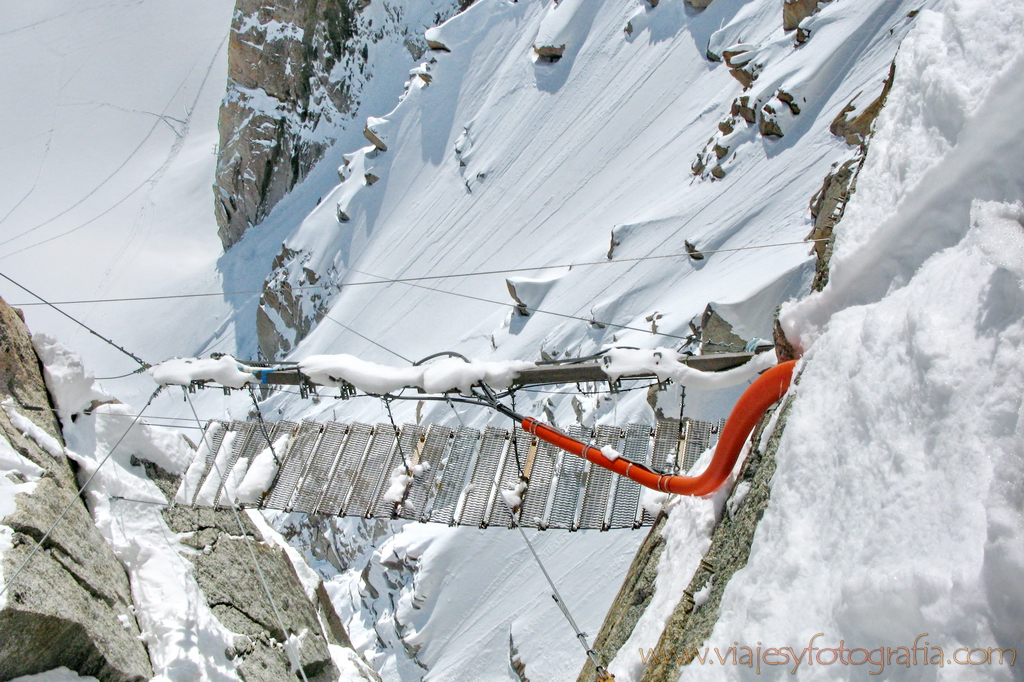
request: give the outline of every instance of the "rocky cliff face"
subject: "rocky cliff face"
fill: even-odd
[[[240,531],[233,514],[228,510],[196,509],[173,507],[163,512],[169,527],[184,536],[183,543],[198,551],[187,557],[194,566],[194,575],[216,617],[236,635],[226,657],[237,665],[239,677],[248,682],[272,682],[296,677],[289,654],[279,645],[293,635],[300,637],[299,662],[309,682],[332,682],[336,680],[378,680],[376,674],[364,664],[358,675],[338,677],[341,673],[332,659],[329,645],[351,647],[347,635],[333,610],[320,608],[316,593],[311,600],[285,551],[271,542],[244,513],[239,516],[245,532]],[[273,605],[261,585],[264,579],[272,587]],[[253,554],[262,572],[262,577],[253,561]],[[282,633],[277,614],[287,631]]]
[[[340,285],[332,284],[340,279],[333,267],[321,276],[305,265],[312,255],[307,252],[298,252],[283,246],[280,254],[274,259],[271,272],[265,282],[256,316],[256,327],[261,357],[270,360],[276,359],[286,354],[314,328],[325,317],[332,296],[340,291]]]
[[[229,79],[219,119],[220,140],[215,191],[215,208],[222,245],[227,249],[243,237],[247,230],[261,223],[277,203],[304,179],[346,127],[364,128],[358,107],[374,75],[373,46],[388,42],[387,50],[407,51],[411,69],[429,48],[422,34],[425,27],[441,22],[471,4],[472,0],[423,0],[413,3],[361,0],[237,0],[229,46]],[[320,273],[306,265],[312,254],[283,247],[267,277],[256,320],[261,357],[274,360],[288,353],[322,319],[332,298],[340,289],[330,268]],[[377,179],[368,172],[367,184]]]
[[[151,547],[153,537],[127,538],[122,545],[110,539],[126,535],[123,525],[111,536],[110,504],[132,504],[105,491],[104,477],[122,465],[112,458],[90,486],[90,509],[81,501],[75,461],[88,468],[96,461],[64,448],[64,433],[82,454],[82,430],[115,401],[88,401],[98,392],[80,391],[72,396],[65,385],[71,376],[53,364],[53,344],[39,346],[57,403],[51,400],[29,332],[19,315],[0,299],[0,575],[8,590],[0,598],[0,679],[5,680],[62,667],[109,682],[140,682],[160,674],[162,679],[236,679],[258,682],[298,679],[298,666],[310,682],[380,682],[377,675],[354,650],[320,580],[258,514],[174,506],[146,506],[132,511],[120,506],[112,516],[154,514],[162,547]],[[156,486],[166,499],[173,499],[181,479],[150,460],[156,454],[128,438],[122,449],[130,467]],[[169,551],[174,563],[191,567],[184,571],[197,599],[177,610],[153,603],[154,592],[163,603],[183,599],[149,561],[157,551]],[[205,608],[227,636],[213,641],[198,623]],[[66,513],[22,572],[17,571],[66,507]],[[55,413],[67,417],[70,402],[77,404],[63,432]],[[285,643],[295,643],[291,653]]]
[[[229,43],[227,92],[222,104],[219,122],[220,139],[215,188],[215,207],[220,237],[225,249],[237,242],[249,228],[259,224],[282,197],[304,178],[336,138],[340,126],[351,120],[360,102],[360,94],[373,75],[368,67],[370,46],[388,37],[398,36],[415,60],[427,50],[421,27],[407,24],[404,3],[373,0],[382,4],[375,12],[366,12],[372,0],[237,0]],[[453,0],[440,5],[435,21],[442,21],[461,7]]]
[[[215,189],[219,234],[226,249],[239,240],[248,228],[260,222],[270,210],[310,169],[332,140],[330,132],[353,107],[352,83],[347,72],[358,72],[360,56],[353,40],[356,33],[356,14],[364,4],[358,0],[239,0],[233,17],[229,45],[227,94],[222,104],[219,122],[220,140]]]
[[[28,330],[17,312],[0,299],[0,433],[16,454],[38,467],[16,466],[3,483],[25,486],[15,498],[16,509],[0,520],[0,550],[7,534],[11,547],[2,556],[3,581],[13,581],[15,573],[66,506],[70,505],[64,518],[0,600],[0,679],[9,679],[62,666],[107,682],[141,681],[152,677],[152,668],[134,616],[130,586],[125,571],[99,533],[81,499],[72,463],[57,449],[57,456],[48,452],[63,441]]]

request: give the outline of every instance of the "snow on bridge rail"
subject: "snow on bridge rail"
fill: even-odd
[[[542,529],[589,529],[638,528],[651,525],[654,519],[640,504],[640,485],[535,438],[516,427],[514,436],[505,429],[489,426],[482,431],[465,427],[404,424],[397,439],[390,424],[282,422],[265,424],[266,434],[259,423],[211,421],[177,494],[175,503],[197,507],[227,507],[232,501],[260,508],[328,515],[411,520],[478,527],[528,527]],[[688,419],[660,419],[655,427],[632,423],[623,428],[601,424],[594,431],[576,425],[568,430],[569,435],[617,450],[629,459],[666,473],[688,470],[703,451],[715,444],[722,425]],[[520,466],[530,485],[521,496],[514,490],[520,478]],[[406,479],[403,455],[414,475]],[[511,514],[505,500],[520,501]],[[267,446],[267,437],[276,445],[273,454]]]

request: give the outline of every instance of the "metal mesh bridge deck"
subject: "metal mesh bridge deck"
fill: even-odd
[[[640,506],[640,486],[516,429],[514,433],[490,425],[482,431],[465,427],[403,425],[397,438],[390,424],[283,422],[266,424],[266,432],[255,422],[209,422],[203,441],[177,495],[179,504],[224,507],[252,460],[267,448],[267,436],[275,444],[279,467],[275,481],[254,507],[325,515],[412,520],[479,527],[528,527],[542,529],[597,529],[638,528],[651,525],[655,519]],[[600,447],[608,444],[626,457],[665,474],[688,470],[704,450],[716,444],[721,423],[666,419],[655,425],[599,426],[592,431],[574,425],[567,433]],[[401,505],[386,499],[392,472],[403,464],[403,456],[409,466],[425,465],[409,486]],[[521,471],[530,481],[517,512],[511,514],[501,494],[517,485]]]

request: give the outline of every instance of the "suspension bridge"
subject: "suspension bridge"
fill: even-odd
[[[406,424],[396,432],[390,424],[287,422],[266,423],[209,421],[191,469],[202,473],[185,479],[176,499],[192,506],[227,507],[233,504],[230,481],[272,443],[288,443],[282,452],[275,452],[279,468],[274,482],[253,507],[325,515],[408,520],[466,526],[582,530],[636,529],[653,524],[653,516],[641,506],[641,485],[561,449],[516,427],[513,432],[490,425],[484,429]],[[705,450],[715,445],[724,422],[712,423],[688,419],[660,419],[653,428],[648,424],[601,425],[592,430],[574,424],[568,435],[599,448],[608,446],[626,458],[665,475],[688,471]],[[416,471],[401,502],[389,501],[387,491],[395,468]],[[526,490],[511,508],[501,495],[528,480]]]

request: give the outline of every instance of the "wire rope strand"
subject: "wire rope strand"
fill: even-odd
[[[690,338],[663,332],[657,332],[650,329],[635,327],[568,314],[537,308],[528,310],[532,313],[542,314],[584,322],[594,325],[634,331],[686,341]],[[394,279],[393,283],[397,283],[431,292],[438,293],[510,308],[518,308],[517,304],[451,291],[434,288],[418,284],[414,282]]]
[[[111,495],[109,499],[124,501],[133,503],[155,505],[153,506],[169,507],[174,506],[173,503],[153,501],[154,500],[144,500],[115,495]]]
[[[267,431],[255,393],[252,383],[248,383],[249,392],[252,399],[257,418],[261,432],[267,444],[276,465],[280,466],[281,462],[276,453],[273,444]],[[187,394],[187,390],[183,387],[183,391]]]
[[[455,407],[454,403],[451,398],[451,397],[445,394],[445,399],[447,403],[452,410],[455,415],[461,427],[465,427],[465,423]]]
[[[8,281],[36,298],[40,301],[60,314],[84,328],[92,334],[132,359],[140,365],[141,370],[147,369],[151,366],[137,356],[114,342],[59,308],[54,304],[45,299],[14,280],[5,274],[0,273],[0,277]]]
[[[516,304],[420,285],[415,282],[449,279],[483,275],[504,274],[558,268],[634,262],[657,259],[689,256],[689,252],[601,261],[592,261],[573,264],[552,265],[527,268],[520,268],[404,278],[384,278],[374,274],[354,269],[349,270],[377,280],[347,283],[344,287],[366,285],[399,283],[437,293],[513,308],[518,308]],[[580,321],[603,327],[609,327],[687,341],[688,337],[646,329],[537,308],[530,312]],[[72,301],[65,301],[64,304],[151,300],[160,300],[206,296],[263,293],[254,291],[240,291],[203,294],[174,295],[151,297],[137,297]],[[393,355],[411,364],[411,360],[326,314],[324,318]],[[702,251],[702,253],[734,252],[760,248],[766,248],[814,243],[822,239],[771,244]],[[90,331],[131,357],[147,368],[145,363],[101,335],[86,327]],[[10,279],[15,284],[76,322],[71,316]],[[337,285],[305,285],[291,288],[292,290],[307,289],[321,289]]]
[[[587,656],[594,665],[600,680],[609,680],[613,679],[599,660],[598,652],[589,645],[586,633],[581,631],[560,594],[554,582],[522,527],[517,523],[516,526],[545,578],[552,592],[552,597],[556,603],[575,633],[576,637],[584,648]],[[509,507],[510,514],[513,511]]]
[[[376,341],[364,335],[359,332],[327,315],[325,315],[323,319],[328,320],[333,323],[338,325],[363,339],[408,363],[413,364],[411,360]]]
[[[138,374],[139,374],[149,369],[145,366],[141,366],[141,367],[131,372],[124,374],[116,376],[106,377],[94,377],[95,380],[111,380],[124,378]]]
[[[594,665],[600,680],[613,680],[598,658],[598,653],[588,643],[586,634],[581,631],[561,596],[554,582],[529,539],[520,524],[516,522],[514,510],[500,490],[499,496],[509,512],[513,523],[520,533],[533,557],[540,569],[552,591],[552,597],[565,617],[585,651],[587,656]],[[514,428],[512,434],[513,443],[515,443],[515,433]],[[454,404],[450,405],[454,412]]]
[[[520,480],[523,481],[528,481],[527,477],[525,476],[518,449],[518,440],[515,432],[517,424],[515,418],[510,417],[513,424],[511,434],[512,443],[514,456]],[[511,408],[512,412],[515,412],[515,391],[510,391],[509,396],[511,400]]]
[[[407,459],[402,446],[400,431],[395,422],[390,404],[392,398],[388,395],[383,395],[381,399],[386,409],[390,423],[395,435],[397,448],[407,475],[412,476],[412,470]]]
[[[500,269],[439,275],[430,275],[402,278],[382,278],[371,281],[361,281],[338,284],[325,284],[293,286],[290,291],[324,289],[341,286],[347,287],[440,280],[466,277],[521,273],[534,271],[600,265],[608,265],[661,259],[691,257],[689,252],[675,253],[597,261]],[[273,289],[249,290],[211,292],[205,292],[186,294],[71,300],[54,302],[61,305],[126,302],[165,300],[240,295],[251,295],[262,294]],[[811,239],[799,241],[746,246],[700,251],[704,254],[735,252],[758,249],[818,243],[829,239]],[[44,305],[32,302],[13,304],[17,307]]]

